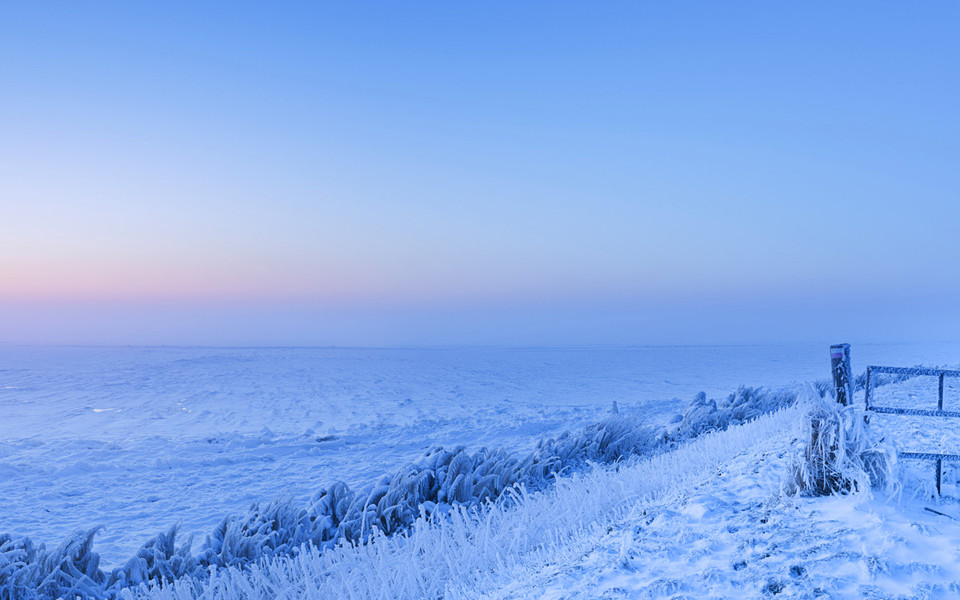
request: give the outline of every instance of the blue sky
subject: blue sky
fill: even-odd
[[[827,340],[903,341],[960,339],[960,321],[950,306],[959,295],[960,80],[960,9],[955,4],[827,3],[191,3],[6,3],[0,10],[0,341],[38,343],[295,344],[386,345],[485,343],[735,343]]]

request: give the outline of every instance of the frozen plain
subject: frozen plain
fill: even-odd
[[[530,449],[539,437],[579,428],[606,413],[615,399],[625,409],[643,411],[653,422],[669,420],[698,391],[719,399],[743,384],[775,387],[827,376],[827,351],[822,346],[514,349],[494,348],[388,350],[322,349],[122,348],[48,348],[7,346],[0,348],[0,404],[4,433],[0,442],[0,475],[12,491],[0,503],[0,531],[21,534],[51,545],[74,531],[102,523],[107,528],[95,544],[106,566],[116,566],[150,537],[180,520],[184,532],[204,536],[225,514],[243,512],[250,503],[280,497],[301,499],[337,478],[358,485],[413,460],[435,445],[504,448],[520,452]],[[854,369],[870,364],[954,364],[960,355],[957,345],[893,346],[860,345],[854,347]]]

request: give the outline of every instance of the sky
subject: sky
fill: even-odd
[[[0,5],[0,343],[243,345],[678,344],[960,340],[960,201],[960,6],[955,3],[587,2],[70,2],[10,2]]]

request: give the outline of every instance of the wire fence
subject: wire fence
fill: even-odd
[[[904,367],[868,366],[866,372],[865,395],[865,407],[868,412],[891,415],[960,418],[960,411],[948,410],[943,410],[944,392],[944,382],[947,377],[960,378],[960,371],[917,367],[910,368]],[[887,374],[914,376],[933,376],[938,378],[938,400],[936,409],[909,408],[872,405],[872,383],[875,379],[873,374]],[[898,452],[898,457],[906,459],[923,460],[934,460],[936,465],[936,485],[938,494],[940,494],[944,461],[953,462],[960,462],[960,454],[954,454],[927,452]]]

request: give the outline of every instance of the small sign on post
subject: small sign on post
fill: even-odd
[[[839,403],[845,406],[850,405],[853,399],[852,388],[852,378],[850,362],[850,345],[845,343],[843,344],[835,344],[830,347],[831,365],[836,398]]]

